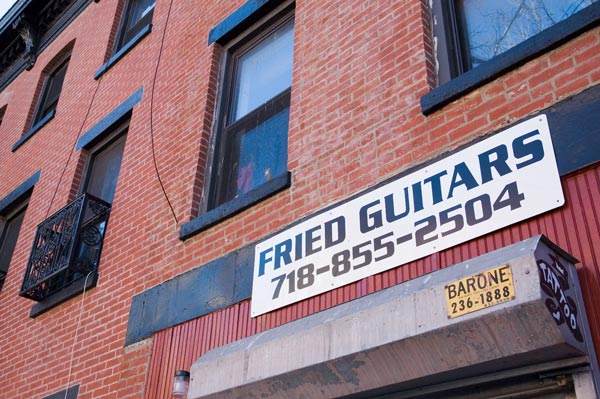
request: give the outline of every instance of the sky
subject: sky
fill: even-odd
[[[0,0],[0,18],[4,15],[17,0]]]

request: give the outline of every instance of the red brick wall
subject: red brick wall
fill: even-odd
[[[264,331],[420,276],[461,262],[540,234],[545,234],[553,241],[579,259],[578,269],[589,321],[595,342],[595,348],[600,348],[600,315],[593,311],[600,287],[600,266],[595,259],[600,259],[600,225],[597,221],[582,230],[575,227],[586,224],[582,220],[594,220],[600,211],[600,165],[572,174],[563,180],[566,202],[564,207],[469,242],[428,256],[424,258],[314,297],[299,302],[255,318],[250,318],[250,304],[249,300],[199,318],[159,332],[154,335],[152,345],[152,357],[147,381],[145,399],[154,399],[166,397],[174,372],[179,369],[189,370],[193,362],[209,350]]]
[[[0,293],[0,376],[3,398],[39,398],[63,389],[67,383],[74,337],[78,333],[73,356],[71,383],[81,385],[79,399],[163,397],[152,394],[155,375],[149,366],[151,344],[148,340],[124,349],[123,344],[132,295],[259,239],[299,219],[441,153],[537,111],[600,82],[599,28],[588,32],[506,74],[427,117],[420,113],[419,99],[434,84],[432,45],[428,24],[427,1],[298,0],[296,7],[295,49],[289,139],[289,169],[294,177],[291,188],[182,243],[178,238],[180,226],[198,213],[218,84],[219,48],[207,45],[208,31],[245,1],[173,1],[155,86],[154,77],[170,1],[157,1],[152,32],[97,81],[92,76],[104,62],[118,22],[117,9],[123,1],[105,0],[90,5],[39,57],[33,70],[24,72],[0,94],[0,107],[8,105],[0,130],[0,199],[40,168],[43,173],[33,192],[4,288]],[[32,301],[17,296],[37,225],[50,213],[62,208],[72,195],[72,183],[81,174],[80,154],[73,149],[76,139],[143,85],[143,99],[133,110],[122,166],[100,265],[98,286],[36,318],[28,318]],[[391,271],[251,321],[239,318],[240,325],[249,323],[268,328],[404,280],[541,231],[564,245],[560,231],[552,228],[553,220],[544,216],[536,228],[524,224]],[[72,40],[76,40],[55,118],[13,153],[11,147],[25,131],[43,69]],[[151,150],[150,108],[156,160],[167,193],[179,221],[176,225],[156,178]],[[590,292],[600,290],[594,256],[586,257],[583,274]],[[579,257],[588,256],[579,244],[567,243],[567,250]],[[600,335],[600,320],[593,316],[594,336]],[[597,191],[598,175],[593,171],[591,185]],[[215,346],[204,341],[193,345]],[[165,377],[173,371],[164,367]]]

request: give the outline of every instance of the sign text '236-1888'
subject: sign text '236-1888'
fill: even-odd
[[[252,315],[256,316],[423,257],[560,206],[564,200],[546,118],[543,114],[521,123],[406,175],[363,193],[317,214],[278,233],[256,245],[255,252],[252,305]]]
[[[502,265],[445,285],[447,311],[448,318],[453,318],[482,309],[491,307],[511,300],[515,298],[515,292],[511,269],[509,265]]]

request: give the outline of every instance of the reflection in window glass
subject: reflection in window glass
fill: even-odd
[[[207,208],[212,209],[249,193],[265,186],[268,182],[285,177],[287,169],[287,136],[289,123],[293,56],[293,46],[294,24],[291,10],[287,10],[265,22],[261,29],[243,38],[225,54],[227,65],[223,78],[227,80],[224,84],[227,88],[222,99],[224,114],[220,118],[217,147],[214,159],[215,165]]]
[[[155,4],[155,0],[138,0],[133,2],[131,11],[131,15],[129,21],[128,28],[132,28],[134,25],[151,11],[154,9]]]
[[[472,68],[502,53],[599,0],[501,0],[462,0],[457,3],[463,18],[463,40],[468,53],[466,57],[471,64],[467,67]]]
[[[234,98],[234,104],[231,121],[237,120],[291,86],[293,50],[293,21],[289,21],[275,32],[267,37],[260,43],[238,58]]]
[[[122,48],[133,39],[139,33],[151,23],[156,0],[128,0],[127,7],[121,32],[115,46],[115,52]]]
[[[126,135],[124,135],[104,149],[94,155],[88,173],[88,179],[86,187],[86,192],[95,196],[109,203],[112,203],[116,187],[124,150],[125,140]]]
[[[283,175],[287,169],[287,135],[289,119],[289,108],[274,116],[254,129],[242,135],[239,147],[240,154],[237,175],[237,196],[244,194],[276,177]]]

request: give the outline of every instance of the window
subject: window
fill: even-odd
[[[27,200],[17,205],[17,207],[5,215],[0,215],[0,290],[1,290],[8,271],[8,269],[17,240],[27,205]]]
[[[115,48],[115,52],[119,50],[134,38],[145,27],[151,23],[155,4],[155,0],[129,0],[123,17],[120,35]]]
[[[55,111],[62,88],[68,65],[69,59],[67,58],[58,65],[47,77],[45,81],[42,95],[39,102],[33,123],[34,126],[49,116]]]
[[[83,191],[107,202],[112,203],[114,196],[124,150],[126,127],[119,137],[97,151],[92,153],[86,177],[86,181]]]
[[[436,18],[436,30],[435,34],[439,41],[438,49],[442,52],[437,56],[440,63],[439,80],[443,83],[494,58],[589,6],[599,0],[508,0],[504,1],[490,0],[444,0],[440,2],[434,2],[433,11]]]
[[[51,216],[39,225],[21,291],[22,296],[38,301],[42,301],[56,294],[49,302],[51,306],[58,304],[81,292],[83,285],[90,286],[87,279],[92,276],[94,285],[107,223],[116,187],[123,154],[127,130],[127,125],[123,125],[109,137],[89,150],[88,162],[81,196]],[[41,306],[41,311],[48,310]]]
[[[269,27],[250,37],[245,37],[228,48],[225,54],[224,87],[221,100],[221,111],[218,117],[216,148],[213,163],[213,175],[208,205],[209,209],[215,208],[260,187],[273,179],[283,176],[287,173],[287,135],[288,129],[292,71],[294,27],[293,15],[288,12],[285,16],[277,18]]]
[[[436,52],[437,87],[421,97],[421,110],[424,115],[428,115],[475,89],[480,87],[530,60],[559,46],[568,40],[597,26],[600,19],[600,1],[596,0],[508,0],[504,1],[484,0],[441,0],[431,2],[432,21],[434,41]]]
[[[126,137],[124,132],[119,137],[100,148],[91,154],[89,164],[87,168],[86,179],[83,189],[83,193],[93,199],[99,199],[110,206],[112,204],[119,174]],[[77,256],[79,260],[84,266],[83,270],[97,270],[102,242],[106,229],[107,217],[105,218],[95,218],[82,229],[82,237],[79,247]]]
[[[152,31],[152,24],[151,24],[155,6],[155,0],[128,0],[121,18],[120,27],[113,49],[112,56],[94,73],[94,79],[98,79],[112,67],[141,41],[145,37]]]
[[[3,121],[6,110],[7,107],[5,106],[1,108],[0,109],[0,126],[2,125],[2,121]]]
[[[45,397],[42,399],[77,399],[79,391],[79,385],[76,385],[51,395]]]

